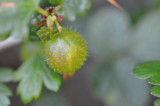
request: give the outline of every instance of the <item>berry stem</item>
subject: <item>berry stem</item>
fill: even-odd
[[[53,26],[55,21],[56,21],[56,16],[54,15],[49,15],[47,18],[47,26],[52,30],[53,30]]]
[[[48,16],[49,14],[49,13],[38,6],[35,8],[35,12],[36,11],[41,14],[45,16]]]
[[[51,12],[55,14],[61,7],[61,5],[57,6],[52,10],[53,11]]]
[[[55,20],[56,25],[59,33],[60,32],[61,32],[62,27],[61,26],[57,20]]]

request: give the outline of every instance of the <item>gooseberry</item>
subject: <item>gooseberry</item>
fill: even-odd
[[[61,32],[56,32],[58,33],[54,34],[50,40],[45,42],[44,47],[44,52],[47,63],[51,66],[50,67],[54,68],[55,71],[59,73],[65,74],[73,72],[80,68],[86,59],[87,53],[87,48],[85,43],[82,37],[76,32],[70,29],[63,28],[62,27]]]

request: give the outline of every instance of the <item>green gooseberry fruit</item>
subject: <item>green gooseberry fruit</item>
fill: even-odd
[[[50,40],[45,42],[44,46],[44,50],[45,56],[47,62],[50,66],[50,67],[54,68],[56,72],[64,74],[70,73],[75,71],[80,68],[86,59],[87,53],[87,48],[85,43],[82,37],[76,32],[70,29],[61,28],[61,32],[56,32],[58,33],[54,34]]]

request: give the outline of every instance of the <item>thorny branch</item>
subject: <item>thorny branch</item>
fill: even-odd
[[[8,48],[15,45],[20,43],[22,40],[20,39],[16,39],[12,37],[10,37],[5,40],[4,41],[0,41],[0,51]]]

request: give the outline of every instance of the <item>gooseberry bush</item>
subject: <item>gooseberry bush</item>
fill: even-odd
[[[8,68],[0,68],[0,106],[10,105],[9,97],[13,95],[11,89],[4,83],[12,82],[16,82],[18,85],[16,90],[21,99],[24,104],[30,103],[31,101],[40,97],[42,90],[42,86],[53,92],[57,92],[62,84],[62,80],[66,80],[74,74],[85,62],[87,55],[87,49],[86,42],[78,32],[70,28],[64,27],[63,18],[69,22],[74,21],[78,17],[85,16],[91,5],[91,0],[1,0],[0,5],[0,51],[15,44],[20,44],[20,54],[22,61],[22,65],[16,70]],[[159,44],[158,33],[160,26],[157,25],[160,16],[158,11],[153,14],[150,14],[142,19],[132,30],[130,27],[130,18],[126,12],[124,12],[121,6],[113,0],[106,0],[118,8],[114,9],[102,8],[99,12],[95,9],[93,13],[96,11],[95,15],[91,15],[89,20],[83,20],[86,25],[82,25],[86,32],[85,32],[87,36],[84,36],[88,43],[88,47],[93,53],[97,55],[97,60],[101,60],[100,62],[96,62],[91,74],[91,81],[94,93],[106,104],[112,106],[142,106],[146,103],[148,95],[147,96],[148,87],[146,83],[137,79],[129,73],[137,62],[144,60],[148,60],[147,52],[153,51],[152,57],[158,58],[159,54],[154,46]],[[132,72],[139,78],[145,79],[149,78],[148,82],[152,84],[157,85],[151,89],[151,94],[160,97],[160,80],[159,71],[160,61],[150,61],[137,65]],[[160,99],[154,102],[158,106],[160,103]],[[149,38],[151,34],[154,38]],[[150,30],[152,28],[154,35]],[[145,48],[151,48],[146,50]],[[81,22],[77,24],[82,24]],[[146,26],[150,25],[150,27]],[[133,35],[135,36],[128,36]]]
[[[15,72],[11,69],[5,68],[1,68],[0,75],[0,106],[5,106],[10,104],[8,97],[12,95],[12,91],[3,83],[13,81],[19,83],[17,89],[17,93],[20,97],[23,103],[29,103],[34,99],[38,99],[41,93],[43,84],[48,89],[55,92],[60,88],[61,83],[61,79],[60,75],[63,75],[64,80],[73,75],[75,71],[79,69],[82,66],[86,59],[87,53],[87,49],[86,44],[84,40],[79,33],[69,28],[62,27],[59,23],[64,17],[70,21],[76,20],[76,17],[85,15],[90,6],[90,0],[51,0],[47,1],[48,6],[44,8],[39,7],[44,2],[39,0],[9,0],[1,2],[0,11],[0,34],[1,40],[5,40],[3,43],[10,41],[11,45],[17,43],[21,43],[20,52],[23,62],[23,63]],[[7,43],[3,46],[7,47]],[[5,47],[0,47],[2,49]]]

